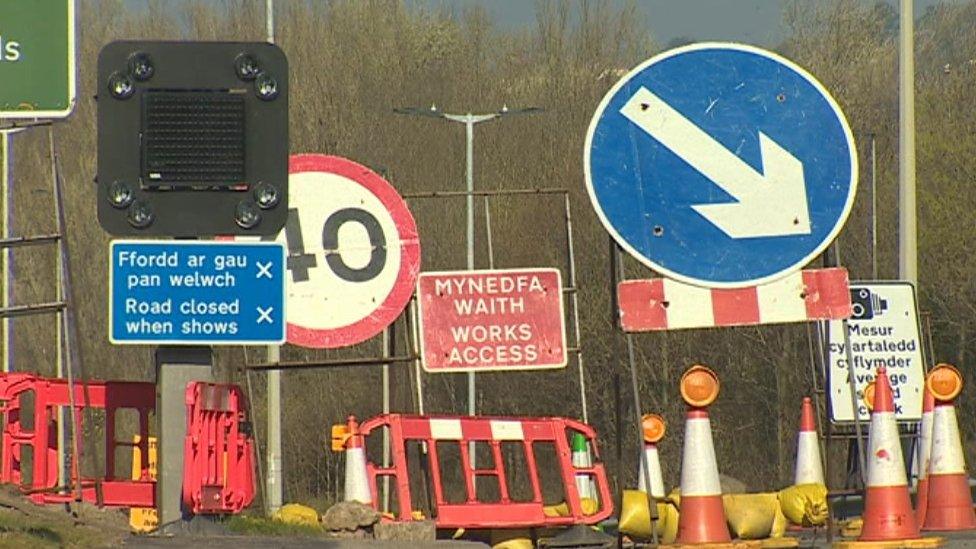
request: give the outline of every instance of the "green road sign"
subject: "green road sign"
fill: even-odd
[[[0,118],[63,118],[70,114],[75,102],[75,13],[74,0],[0,0]]]

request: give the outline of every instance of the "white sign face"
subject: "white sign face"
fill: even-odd
[[[291,156],[289,167],[289,216],[285,228],[276,239],[287,247],[287,342],[309,348],[334,348],[356,344],[375,336],[398,317],[411,297],[420,267],[420,244],[415,222],[405,203],[392,185],[367,168],[344,158],[314,154]]]
[[[827,373],[831,406],[831,419],[836,422],[849,422],[854,420],[851,404],[847,362],[848,356],[846,345],[850,344],[850,355],[852,360],[859,419],[867,421],[870,415],[863,401],[863,389],[874,379],[878,367],[885,365],[894,395],[896,418],[901,421],[918,421],[921,417],[922,401],[925,371],[914,287],[907,282],[877,283],[856,283],[851,283],[852,316],[848,322],[849,340],[844,340],[841,321],[830,321],[828,337],[829,347],[829,369]]]

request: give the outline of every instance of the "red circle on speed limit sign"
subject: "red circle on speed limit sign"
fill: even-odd
[[[376,335],[393,322],[406,306],[412,294],[420,268],[420,245],[416,224],[406,204],[390,183],[368,168],[348,159],[318,154],[291,155],[289,163],[289,215],[285,228],[277,237],[288,249],[286,293],[287,342],[309,348],[333,348],[357,344]]]

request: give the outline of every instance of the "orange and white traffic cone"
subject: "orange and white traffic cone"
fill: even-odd
[[[642,426],[644,442],[644,454],[639,464],[638,490],[649,494],[655,499],[665,498],[665,489],[659,455],[656,445],[664,436],[666,429],[666,424],[663,418],[656,414],[645,414],[642,418]]]
[[[332,451],[337,452],[344,452],[345,458],[344,501],[350,502],[354,501],[368,505],[372,503],[373,499],[368,481],[364,441],[355,416],[349,415],[346,425],[338,424],[332,426]]]
[[[820,449],[812,400],[810,397],[804,397],[802,404],[800,426],[798,436],[794,484],[825,484]]]
[[[941,364],[931,371],[926,384],[936,400],[933,414],[932,433],[932,445],[928,478],[928,504],[923,529],[947,531],[976,529],[976,521],[957,419],[953,400],[962,389],[962,377],[953,366]]]
[[[869,446],[862,532],[858,541],[884,541],[916,539],[921,537],[911,504],[903,458],[894,409],[893,393],[885,369],[882,365],[877,371],[869,437]]]
[[[681,380],[681,395],[689,405],[686,420],[682,457],[680,510],[677,537],[677,544],[729,543],[731,540],[725,517],[718,470],[710,426],[710,421],[706,407],[718,397],[719,385],[717,375],[708,368],[697,365],[686,371]]]
[[[925,524],[929,488],[928,475],[932,445],[934,396],[927,388],[923,388],[923,410],[918,443],[916,448],[915,463],[917,470],[916,501],[916,517],[919,525]]]

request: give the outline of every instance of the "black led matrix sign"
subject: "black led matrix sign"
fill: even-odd
[[[184,237],[220,235],[277,235],[287,219],[288,163],[288,61],[280,48],[270,43],[121,41],[106,44],[98,57],[98,112],[98,221],[110,234]]]

